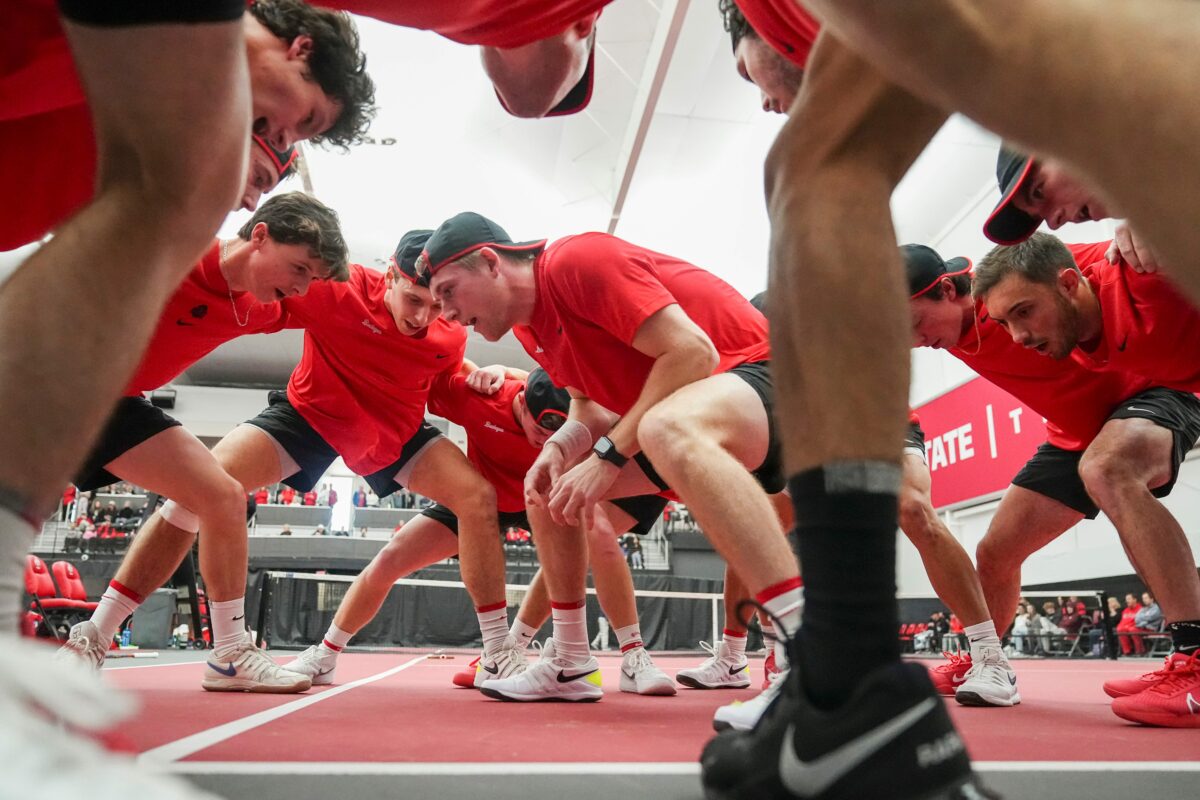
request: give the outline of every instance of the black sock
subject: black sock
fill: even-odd
[[[805,605],[799,658],[803,685],[811,701],[819,708],[832,709],[842,705],[868,673],[899,658],[898,621],[895,579],[896,539],[900,466],[885,462],[839,462],[796,474],[788,483],[796,515],[797,546],[805,588]]]
[[[1190,620],[1171,623],[1167,625],[1167,630],[1170,634],[1176,652],[1186,655],[1190,655],[1200,649],[1200,620]]]

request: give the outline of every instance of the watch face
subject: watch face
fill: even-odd
[[[596,443],[595,448],[594,448],[598,456],[603,457],[608,455],[613,450],[613,443],[606,437],[601,437]]]

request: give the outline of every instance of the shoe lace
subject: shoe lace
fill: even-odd
[[[943,670],[944,668],[957,669],[962,665],[967,664],[972,662],[972,658],[969,652],[964,656],[960,650],[953,652],[943,650],[942,655],[947,659],[948,664],[942,666]]]
[[[708,653],[710,657],[701,665],[701,669],[709,667],[715,664],[719,659],[718,648],[706,641],[701,640],[699,643],[700,648],[704,651]]]
[[[1169,692],[1184,684],[1191,683],[1200,672],[1200,649],[1183,660],[1173,657],[1168,657],[1166,667],[1154,674],[1160,675],[1159,681],[1147,691]]]
[[[247,644],[242,654],[236,660],[242,660],[242,666],[249,671],[253,679],[260,680],[269,676],[274,677],[285,671],[283,667],[277,664],[265,653],[252,644]]]
[[[654,665],[649,655],[644,648],[639,647],[628,652],[625,657],[628,665],[635,671],[646,669],[654,668]]]

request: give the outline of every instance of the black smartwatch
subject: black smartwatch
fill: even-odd
[[[606,436],[602,436],[597,441],[593,449],[593,453],[600,459],[621,468],[627,463],[629,459],[618,451],[612,441]]]

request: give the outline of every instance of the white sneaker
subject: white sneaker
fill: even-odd
[[[603,695],[599,662],[590,656],[582,665],[571,664],[559,658],[541,659],[522,672],[511,677],[484,681],[480,689],[484,695],[493,699],[528,702],[535,701],[599,701]]]
[[[129,717],[137,706],[128,695],[102,683],[94,671],[85,668],[75,656],[65,659],[54,657],[49,648],[21,641],[17,636],[0,636],[0,669],[6,677],[0,686],[0,762],[5,765],[3,796],[27,798],[86,797],[90,800],[125,800],[137,796],[165,800],[219,800],[214,796],[195,788],[183,780],[157,773],[151,765],[135,763],[131,758],[106,751],[92,740],[74,733],[72,729],[104,730]]]
[[[644,647],[636,647],[624,654],[621,668],[620,691],[645,695],[667,696],[675,695],[677,690],[672,679],[656,666]]]
[[[970,706],[1012,706],[1020,703],[1021,699],[1017,689],[1017,676],[1000,648],[990,647],[982,650],[979,658],[973,659],[973,665],[955,692],[955,698],[959,704]]]
[[[744,657],[735,657],[730,653],[726,643],[722,640],[715,648],[703,641],[699,643],[703,649],[710,653],[711,657],[697,668],[681,670],[677,672],[676,679],[682,685],[698,689],[745,688],[751,686],[751,680],[748,663]]]
[[[490,680],[508,678],[524,672],[528,667],[528,662],[523,648],[519,648],[507,641],[505,646],[492,655],[482,654],[477,665],[474,682],[475,688],[481,688],[484,683]]]
[[[767,689],[748,701],[739,701],[719,707],[714,714],[713,728],[718,731],[729,729],[740,731],[747,731],[753,729],[770,704],[779,693],[787,677],[788,669],[784,670],[769,675],[770,684]]]
[[[312,685],[328,685],[334,682],[335,673],[339,652],[328,648],[323,642],[316,645],[311,646],[293,661],[282,666],[285,670],[310,677]]]
[[[61,646],[55,654],[55,658],[60,660],[65,659],[77,660],[98,670],[103,665],[110,646],[110,641],[103,641],[100,633],[94,623],[89,620],[75,624],[70,630],[67,642]]]
[[[206,691],[241,691],[263,693],[297,693],[307,691],[313,685],[309,676],[296,673],[281,667],[255,645],[248,633],[243,642],[229,653],[222,655],[215,653],[207,660],[202,686]]]

